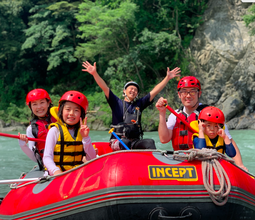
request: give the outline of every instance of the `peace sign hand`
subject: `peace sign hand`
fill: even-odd
[[[80,131],[81,135],[83,138],[88,137],[90,129],[89,128],[87,125],[87,117],[85,117],[84,123],[83,125],[82,118],[80,118]]]
[[[96,62],[94,62],[93,66],[87,61],[85,62],[83,62],[82,66],[86,69],[82,69],[82,71],[85,71],[91,74],[92,75],[93,75],[97,73],[96,68]]]

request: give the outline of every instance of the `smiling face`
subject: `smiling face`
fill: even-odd
[[[217,133],[219,130],[219,126],[218,124],[213,122],[206,121],[204,122],[205,124],[205,131],[204,133],[211,139],[215,138],[218,134]]]
[[[138,93],[138,89],[137,87],[133,85],[129,85],[125,90],[122,91],[126,94],[127,97],[125,97],[125,101],[132,101],[137,97]],[[128,96],[128,100],[127,98]]]
[[[62,114],[63,120],[66,124],[70,125],[74,125],[78,123],[80,121],[81,113],[81,107],[79,105],[72,102],[68,102],[68,100],[64,105]]]
[[[47,114],[50,103],[49,102],[47,99],[38,99],[40,100],[31,101],[31,109],[34,115],[38,117],[39,118],[44,118],[46,115]]]
[[[182,103],[185,107],[189,109],[192,108],[197,108],[198,104],[199,104],[198,100],[201,94],[201,90],[200,92],[197,88],[190,87],[186,87],[188,88],[181,88],[178,93],[179,98],[180,98]]]

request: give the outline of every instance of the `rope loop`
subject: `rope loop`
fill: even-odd
[[[230,158],[225,155],[218,152],[214,149],[202,148],[204,149],[195,149],[183,150],[175,151],[173,157],[176,160],[187,160],[189,161],[198,160],[202,161],[202,170],[203,180],[204,186],[208,192],[210,197],[214,203],[219,206],[222,206],[226,204],[231,188],[231,183],[228,176],[226,172],[218,160],[222,159],[226,160],[231,163],[234,163],[234,160]],[[218,190],[215,189],[214,184],[214,171],[216,175],[219,182],[220,186]]]

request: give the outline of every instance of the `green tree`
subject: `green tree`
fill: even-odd
[[[247,26],[250,30],[250,35],[253,36],[255,35],[255,28],[254,24],[255,20],[255,5],[253,5],[255,4],[251,5],[247,11],[247,14],[243,16],[243,19],[246,25],[246,28]]]
[[[24,93],[22,89],[26,86],[29,79],[27,72],[20,71],[26,66],[26,62],[22,56],[21,46],[25,38],[23,31],[26,26],[25,19],[25,15],[30,5],[29,1],[16,0],[18,1],[13,0],[13,1],[4,0],[0,2],[0,24],[1,22],[0,31],[1,32],[0,39],[0,43],[1,47],[0,54],[0,68],[1,66],[0,75],[1,82],[0,103],[1,101],[0,109],[6,109],[10,102],[17,102],[17,104],[21,104],[21,97],[23,98]]]
[[[75,48],[78,44],[80,39],[76,37],[79,31],[77,27],[77,21],[75,16],[78,10],[79,1],[59,1],[55,2],[47,1],[41,1],[41,4],[36,5],[30,9],[29,24],[28,22],[29,27],[25,31],[26,39],[22,46],[22,49],[30,59],[35,61],[36,65],[32,66],[38,73],[37,85],[45,86],[51,88],[52,92],[60,94],[66,91],[69,86],[75,88],[79,81],[75,72],[75,69],[79,63],[77,59],[74,55]],[[71,77],[75,80],[70,80]]]

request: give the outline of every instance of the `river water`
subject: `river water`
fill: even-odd
[[[17,139],[9,138],[0,136],[0,180],[11,179],[15,179],[19,178],[22,172],[26,172],[32,169],[32,167],[36,164],[27,157],[20,148]],[[255,130],[231,130],[230,132],[233,138],[237,144],[241,152],[244,164],[249,170],[253,174],[255,174],[255,154],[253,154],[255,147]],[[166,144],[161,144],[158,136],[158,132],[145,132],[144,138],[151,138],[155,140],[156,145],[158,149],[164,149],[172,150],[172,147],[170,143]],[[109,141],[109,135],[107,131],[91,131],[90,135],[92,142],[101,141]],[[0,185],[0,197],[4,197],[9,190],[9,185]],[[17,134],[17,132],[11,132],[11,134]]]

